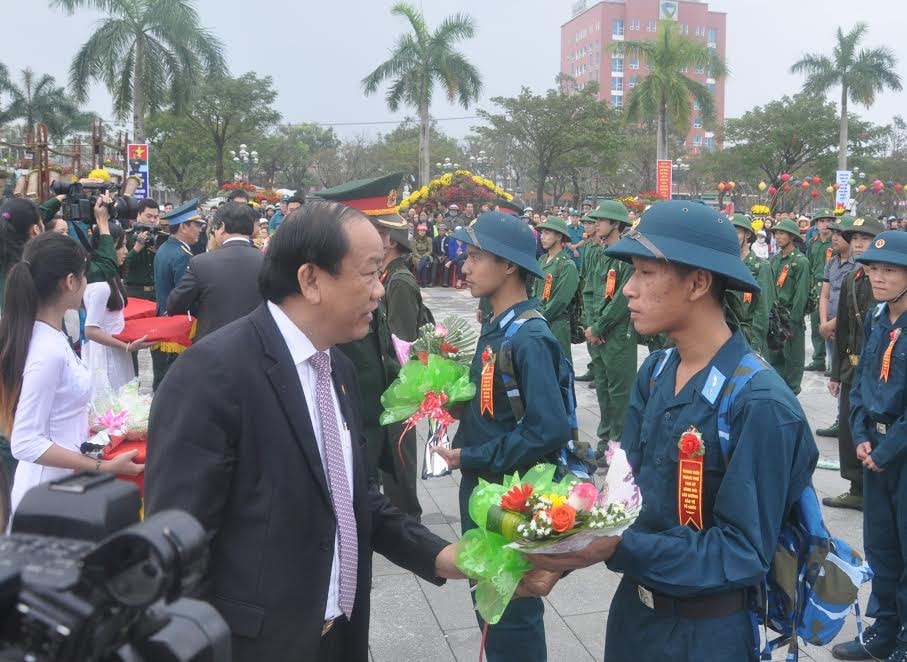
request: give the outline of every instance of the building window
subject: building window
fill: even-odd
[[[716,93],[716,84],[714,83],[708,83],[707,85],[709,92],[713,95],[717,94]]]
[[[702,137],[698,135],[697,135],[693,137],[693,145],[696,146],[701,146],[702,144]]]
[[[623,108],[623,97],[620,95],[611,95],[611,103],[612,107],[617,108]]]
[[[693,107],[695,111],[699,111],[701,110],[699,102],[694,100]]]
[[[611,82],[611,90],[616,92],[617,91],[623,91],[623,77],[612,77]]]
[[[696,115],[693,122],[693,127],[696,128],[702,128],[702,119],[700,115]]]
[[[614,56],[616,57],[612,57],[612,72],[617,73],[622,73],[624,70],[624,62],[623,57]]]
[[[688,67],[689,66],[685,65],[684,66],[680,68],[680,72],[684,74],[688,73]]]
[[[651,21],[647,21],[647,26],[646,31],[649,32],[656,32],[657,30],[657,22],[655,21],[649,20]]]
[[[620,35],[620,36],[624,35],[624,21],[620,19],[614,19],[612,22],[612,34],[615,35]]]
[[[639,68],[639,59],[635,57],[634,57],[630,59],[629,64],[629,68],[632,70],[638,70]]]
[[[708,30],[707,42],[717,44],[718,38],[718,32],[717,28],[710,27]]]
[[[635,87],[638,83],[638,76],[632,76],[630,79],[629,84],[629,88],[631,89]]]
[[[714,148],[715,145],[713,137],[707,137],[705,140],[705,146],[710,149]]]
[[[704,74],[705,72],[705,66],[701,64],[700,64],[696,66],[696,73],[699,74]]]
[[[640,31],[641,29],[641,22],[639,19],[635,19],[630,21],[630,28],[631,30]]]
[[[682,34],[687,35],[689,34],[689,28],[688,24],[681,24],[681,30]]]

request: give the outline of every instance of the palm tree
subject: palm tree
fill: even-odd
[[[83,103],[87,98],[90,80],[101,80],[112,96],[116,118],[125,120],[132,111],[134,139],[138,142],[145,142],[145,117],[171,102],[178,113],[183,109],[206,75],[224,74],[225,68],[222,43],[214,34],[200,25],[198,15],[191,0],[51,0],[51,5],[61,7],[70,14],[81,8],[96,9],[107,14],[76,55],[70,67],[70,85],[77,99]]]
[[[822,97],[833,87],[841,85],[840,118],[840,131],[838,157],[838,170],[847,170],[848,118],[848,101],[869,107],[874,103],[876,95],[887,89],[898,91],[902,90],[901,77],[896,71],[897,58],[891,49],[884,47],[869,50],[857,48],[869,28],[865,23],[859,22],[845,35],[839,26],[836,32],[836,41],[831,57],[817,54],[807,54],[791,66],[791,73],[805,73],[807,77],[803,88],[804,92]]]
[[[384,80],[392,80],[386,95],[387,106],[395,113],[402,103],[418,110],[420,130],[419,135],[419,185],[427,185],[429,178],[430,107],[435,83],[439,81],[451,103],[458,102],[465,109],[478,99],[482,86],[480,74],[463,54],[453,49],[455,42],[474,37],[476,23],[470,16],[459,13],[445,19],[434,32],[430,32],[422,13],[410,4],[399,2],[391,9],[393,15],[405,17],[409,21],[411,30],[399,37],[388,59],[362,80],[364,91],[367,95],[375,92]]]
[[[717,52],[701,42],[679,34],[675,21],[663,20],[658,22],[656,38],[652,41],[633,41],[615,42],[611,48],[612,52],[639,59],[648,65],[649,72],[630,92],[624,110],[629,121],[656,120],[656,145],[657,159],[667,159],[669,128],[686,133],[690,124],[693,99],[697,102],[704,122],[709,123],[715,121],[715,100],[707,86],[682,73],[693,67],[702,67],[716,80],[728,75],[727,67]]]
[[[78,105],[68,96],[63,88],[56,85],[55,79],[49,75],[38,75],[30,68],[25,68],[20,73],[18,85],[6,78],[5,89],[11,99],[9,106],[2,114],[5,121],[24,119],[27,132],[33,130],[35,123],[40,122],[47,124],[49,129],[56,128],[69,124],[79,113]],[[62,138],[57,131],[53,131],[54,138]]]

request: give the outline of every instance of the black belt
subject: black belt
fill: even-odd
[[[657,612],[678,617],[697,619],[717,618],[727,616],[746,609],[747,595],[745,589],[740,589],[713,595],[685,598],[675,598],[654,592],[641,585],[635,585],[641,603],[647,607]]]

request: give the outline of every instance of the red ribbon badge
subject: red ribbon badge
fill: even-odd
[[[480,386],[480,416],[482,416],[487,412],[492,419],[494,417],[493,385],[495,366],[495,356],[490,347],[486,347],[482,354],[482,360],[483,364],[482,368]]]
[[[703,529],[702,505],[703,473],[703,463],[705,451],[701,434],[692,426],[680,438],[678,445],[679,450],[678,465],[678,520],[681,526],[691,525],[698,530]]]
[[[742,299],[744,304],[750,304],[752,301],[752,293],[750,292],[745,292]]]
[[[789,271],[789,265],[785,264],[782,269],[781,273],[780,273],[776,282],[776,287],[782,287],[786,281]]]
[[[542,295],[541,300],[546,303],[550,298],[552,290],[553,280],[553,275],[549,273],[545,277],[545,284]]]
[[[831,258],[833,251],[834,250],[830,247],[829,246],[826,250],[825,257],[825,263],[827,264]]]
[[[439,425],[438,429],[440,434],[444,433],[449,425],[453,423],[454,419],[445,407],[449,397],[443,392],[427,391],[418,411],[408,418],[398,441],[398,453],[402,466],[406,465],[402,452],[402,443],[407,432],[414,428],[418,422],[426,418],[437,421]]]
[[[883,356],[880,374],[880,379],[887,383],[889,375],[892,354],[898,339],[902,332],[902,328],[897,328],[889,333],[890,341]]]
[[[614,296],[616,289],[616,285],[617,273],[615,269],[609,269],[607,276],[605,292],[605,298],[610,300]]]

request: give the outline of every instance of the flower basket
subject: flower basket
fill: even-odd
[[[430,211],[438,208],[441,204],[448,205],[456,203],[461,206],[471,202],[477,207],[484,202],[492,203],[497,199],[512,200],[513,196],[498,186],[491,180],[472,173],[466,170],[458,170],[453,173],[447,173],[432,181],[427,185],[415,191],[400,203],[399,211],[406,211],[412,207],[422,210]]]

